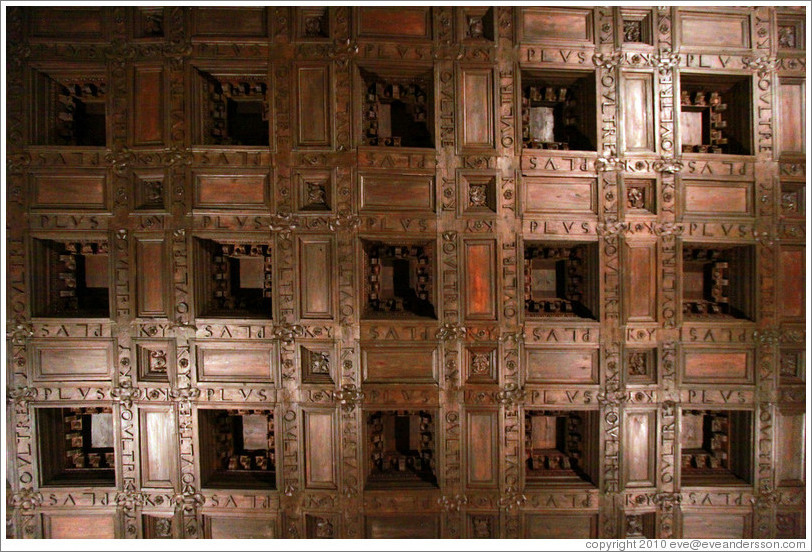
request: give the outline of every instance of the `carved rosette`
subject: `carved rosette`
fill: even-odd
[[[296,338],[300,338],[305,335],[303,326],[288,323],[284,323],[273,327],[273,335],[275,339],[278,339],[287,345],[292,344]]]
[[[520,404],[524,401],[526,393],[524,389],[515,383],[508,383],[498,391],[496,395],[496,399],[498,403],[503,405],[507,408],[512,408]]]
[[[467,333],[467,329],[463,326],[450,323],[446,323],[435,332],[435,338],[441,341],[456,341],[463,340]]]
[[[9,500],[10,504],[13,508],[18,508],[24,511],[29,511],[34,510],[40,507],[44,500],[42,493],[32,488],[23,488],[16,492],[10,494]]]
[[[342,386],[340,391],[334,391],[332,396],[334,400],[340,404],[342,409],[346,412],[352,412],[357,405],[359,407],[364,398],[364,393],[353,384],[346,384]]]
[[[110,394],[111,398],[119,401],[127,410],[131,409],[134,401],[140,399],[142,395],[142,390],[136,387],[134,387],[131,380],[128,379],[120,383],[119,387],[111,389]]]
[[[468,496],[457,494],[451,497],[444,495],[437,499],[437,503],[447,512],[459,512],[462,507],[468,503]]]
[[[511,512],[524,506],[527,502],[527,496],[516,487],[507,486],[499,499],[499,507],[505,509],[509,512]]]

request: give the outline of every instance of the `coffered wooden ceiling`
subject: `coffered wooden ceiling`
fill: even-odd
[[[420,538],[805,537],[806,168],[805,11],[781,7],[635,7],[11,7],[7,13],[7,468],[8,538]]]

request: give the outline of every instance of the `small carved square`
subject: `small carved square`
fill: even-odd
[[[465,214],[488,214],[496,212],[496,179],[495,175],[464,172],[460,174],[461,193],[464,194],[461,203],[462,209]]]
[[[310,344],[300,346],[300,358],[302,370],[302,382],[306,384],[330,384],[334,383],[332,376],[330,349],[323,345]]]
[[[797,30],[794,25],[790,25],[786,26],[779,26],[778,28],[779,48],[784,49],[793,49],[797,48],[796,34]]]
[[[329,539],[336,538],[337,523],[333,516],[306,514],[306,537],[312,539]]]
[[[149,515],[143,515],[144,538],[155,539],[168,539],[173,538],[173,532],[172,528],[173,524],[173,517],[164,517]]]
[[[300,38],[311,39],[322,39],[329,38],[330,34],[329,21],[329,13],[328,8],[312,7],[303,7],[299,8],[298,33]]]
[[[804,527],[804,512],[782,512],[776,514],[776,537],[784,539],[800,539],[806,537]]]
[[[647,356],[645,352],[633,352],[629,354],[629,376],[647,376],[649,372],[648,369]]]
[[[137,12],[135,34],[135,38],[155,38],[164,36],[163,8],[139,8]]]
[[[497,355],[497,350],[495,346],[477,346],[466,349],[467,361],[467,368],[466,381],[469,383],[493,383],[497,381],[498,377],[496,365]]]
[[[140,210],[162,210],[166,208],[167,193],[163,174],[159,173],[136,173],[134,176],[135,187],[134,194],[134,208]]]
[[[792,217],[801,217],[805,215],[805,193],[806,187],[802,184],[793,184],[782,183],[781,188],[781,203],[780,203],[782,215]]]
[[[643,537],[643,515],[626,515],[626,537]]]
[[[317,170],[300,169],[296,173],[295,181],[298,189],[296,197],[297,209],[300,211],[316,211],[324,212],[332,210],[332,172],[328,170],[315,169]]]
[[[654,199],[656,186],[654,179],[625,179],[626,199],[626,210],[636,213],[645,212],[651,214],[655,214],[655,203]]]
[[[470,534],[471,538],[497,538],[496,527],[497,524],[495,516],[487,515],[472,515],[469,517],[470,523]]]
[[[150,341],[148,342],[141,342],[136,344],[136,353],[138,372],[138,380],[145,382],[170,383],[170,372],[172,369],[172,357],[174,350],[172,341]]]
[[[650,513],[626,515],[625,537],[630,538],[653,538],[655,535],[655,513]]]
[[[463,40],[478,41],[491,41],[495,40],[494,25],[494,12],[493,8],[478,7],[465,7],[460,9],[461,13],[458,20]]]
[[[642,20],[625,20],[624,18],[623,22],[624,42],[632,42],[637,43],[642,42]]]
[[[780,359],[779,372],[780,378],[783,383],[803,383],[805,380],[805,356],[802,350],[781,350],[780,355]]]

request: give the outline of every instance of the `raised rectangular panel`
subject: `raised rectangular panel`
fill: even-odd
[[[465,318],[471,320],[493,320],[497,318],[497,302],[495,289],[497,284],[496,263],[496,242],[492,240],[466,240],[464,248],[465,254]]]
[[[684,351],[684,364],[683,381],[695,383],[753,383],[752,352],[744,350],[711,350],[703,349],[699,350],[689,349]]]
[[[786,246],[781,248],[779,264],[780,270],[780,283],[778,287],[780,300],[780,316],[785,319],[804,319],[806,303],[805,298],[806,278],[805,251],[804,247],[792,247]]]
[[[364,377],[364,383],[436,383],[437,348],[433,346],[415,344],[408,345],[388,346],[372,346],[362,347],[362,365]]]
[[[214,174],[196,173],[194,177],[195,189],[195,207],[224,209],[235,208],[263,208],[268,204],[269,192],[268,182],[269,178],[267,171],[254,174]]]
[[[656,320],[656,269],[657,255],[656,244],[652,242],[639,244],[626,242],[624,246],[624,253],[626,258],[625,275],[627,292],[625,294],[626,320],[632,322],[651,322]]]
[[[654,151],[655,145],[653,122],[653,82],[651,74],[643,73],[626,73],[623,77],[623,89],[622,100],[624,104],[623,114],[624,118],[624,137],[625,151],[630,152]]]
[[[751,521],[749,514],[729,514],[712,511],[696,511],[694,512],[683,512],[682,516],[683,538],[726,539],[736,539],[749,538]]]
[[[143,487],[171,488],[174,484],[176,467],[175,463],[176,453],[174,444],[176,437],[174,418],[171,408],[165,407],[143,407],[139,409],[140,421],[140,452],[141,479]]]
[[[593,12],[591,8],[551,8],[524,8],[519,11],[521,36],[523,41],[545,41],[550,40],[574,42],[593,42]]]
[[[274,381],[275,351],[273,344],[239,342],[218,341],[202,342],[198,341],[195,345],[199,381],[258,381],[270,383]]]
[[[595,514],[526,514],[524,518],[524,538],[543,539],[565,539],[569,538],[580,539],[597,538],[598,516]]]
[[[33,197],[34,197],[32,208],[85,209],[103,210],[107,209],[106,172],[95,172],[91,170],[80,174],[46,173],[32,174]]]
[[[598,383],[598,349],[584,349],[560,350],[544,348],[526,347],[525,352],[526,357],[527,383]]]
[[[645,486],[656,486],[656,476],[655,472],[656,460],[655,448],[656,444],[656,412],[649,412],[627,411],[625,415],[623,449],[623,475],[626,487]]]
[[[386,172],[359,172],[360,202],[360,210],[374,212],[409,211],[434,212],[435,208],[434,174],[412,174]]]
[[[315,411],[304,411],[304,422],[305,444],[304,450],[305,464],[305,487],[309,489],[336,489],[336,471],[337,461],[335,453],[336,449],[334,440],[335,428],[335,418],[333,412]]]
[[[596,179],[592,178],[562,177],[532,177],[524,176],[522,180],[523,198],[523,210],[525,214],[542,214],[555,213],[591,216],[597,213]]]
[[[682,12],[679,16],[680,40],[682,46],[723,47],[750,48],[750,22],[747,14],[731,14]]]
[[[438,515],[420,514],[409,512],[408,515],[386,516],[365,516],[365,538],[402,539],[440,538],[440,525]]]
[[[331,83],[329,65],[308,65],[297,67],[297,142],[299,146],[329,147],[331,143],[331,119],[330,99]]]
[[[165,246],[163,239],[136,239],[136,281],[138,316],[149,317],[161,317],[166,316],[166,288],[164,277],[166,271]]]
[[[115,538],[115,514],[58,514],[42,513],[43,527],[43,537],[55,539],[110,539]]]
[[[431,39],[431,10],[427,7],[413,7],[394,6],[390,7],[361,7],[357,8],[358,33],[359,37],[378,37]]]
[[[164,133],[163,86],[164,76],[162,67],[142,67],[135,67],[134,80],[134,91],[133,125],[134,145],[148,145],[161,144],[164,140]]]
[[[806,132],[805,115],[805,84],[803,80],[787,79],[780,79],[779,83],[778,92],[780,115],[780,153],[804,154],[806,150],[805,145]]]
[[[685,216],[754,216],[754,211],[752,198],[753,194],[753,184],[748,182],[716,182],[684,180],[685,192],[685,205],[684,212]]]
[[[238,515],[203,515],[203,521],[205,537],[212,539],[266,539],[275,538],[276,534],[275,528],[276,522],[275,518]]]
[[[32,346],[35,363],[35,379],[41,381],[97,381],[108,380],[111,376],[112,368],[114,364],[113,355],[113,343],[109,340],[51,340],[47,341],[35,341]]]
[[[69,8],[63,9],[56,7],[48,7],[46,8],[30,8],[31,36],[38,38],[61,38],[84,39],[102,39],[105,25],[102,8]]]
[[[498,429],[496,411],[467,411],[466,420],[467,482],[468,487],[476,487],[495,488],[498,483],[499,460],[498,453]]]
[[[778,412],[778,441],[776,449],[779,458],[776,464],[778,485],[793,486],[803,486],[805,482],[805,464],[806,460],[805,453],[806,436],[805,429],[805,414],[801,412]]]
[[[300,316],[307,319],[322,318],[332,318],[333,306],[332,279],[333,269],[332,257],[333,241],[328,237],[314,237],[308,236],[299,238],[300,286]]]
[[[494,115],[493,92],[493,71],[489,69],[483,69],[461,68],[461,88],[462,114],[460,143],[463,148],[494,148]]]
[[[192,11],[193,17],[193,34],[200,36],[250,37],[262,37],[267,36],[267,20],[265,8],[249,7],[230,8],[214,7],[199,7]]]

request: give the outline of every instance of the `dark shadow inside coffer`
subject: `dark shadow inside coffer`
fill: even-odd
[[[271,411],[242,409],[234,410],[200,409],[198,413],[199,419],[199,435],[201,451],[201,477],[203,486],[211,488],[251,488],[264,489],[276,487],[276,463],[274,417]]]
[[[572,486],[597,486],[598,478],[598,411],[527,411],[524,418],[525,428],[525,477],[528,486],[540,486],[561,485]]]
[[[34,239],[33,248],[36,270],[34,274],[33,309],[35,316],[50,317],[84,317],[105,318],[110,316],[109,305],[109,255],[107,242],[103,240],[77,242]]]
[[[115,446],[113,416],[111,407],[69,407],[67,408],[37,408],[37,423],[41,481],[41,485],[115,486]]]
[[[681,481],[684,486],[745,485],[752,482],[752,412],[746,411],[684,410],[681,419]]]
[[[434,446],[434,415],[426,411],[377,411],[367,413],[367,436],[369,447],[369,467],[366,488],[371,489],[425,487],[437,487],[435,471]]]

